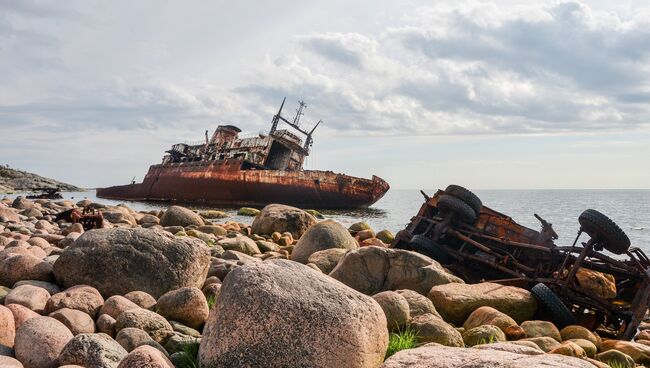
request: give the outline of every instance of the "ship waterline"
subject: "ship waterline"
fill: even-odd
[[[227,159],[223,160],[174,163],[151,166],[142,183],[110,187],[97,189],[97,196],[101,198],[126,200],[159,201],[230,206],[263,206],[270,203],[280,203],[305,208],[366,208],[383,197],[389,187],[387,182],[375,175],[370,179],[359,178],[327,171],[304,170],[298,171],[274,170],[241,170],[245,160]]]

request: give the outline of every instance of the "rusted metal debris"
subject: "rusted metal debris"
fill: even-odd
[[[479,198],[465,188],[451,185],[444,191],[440,190],[432,197],[425,195],[425,202],[406,228],[398,233],[392,247],[417,251],[438,261],[467,282],[473,283],[487,281],[527,288],[537,297],[547,318],[553,320],[559,328],[578,323],[607,337],[630,340],[634,335],[648,308],[650,301],[650,260],[640,249],[630,246],[629,238],[617,225],[604,215],[594,210],[585,210],[579,219],[580,228],[572,246],[556,246],[557,235],[550,224],[535,214],[543,226],[540,232],[518,224],[508,216],[483,206]],[[579,275],[590,273],[610,282],[615,291],[612,295],[602,295],[580,284]],[[615,257],[605,254],[604,249],[619,256]],[[579,242],[582,235],[586,235],[586,241]]]
[[[102,228],[103,224],[103,217],[102,213],[93,209],[85,206],[81,212],[77,208],[65,211],[58,213],[54,220],[56,222],[62,220],[75,224],[76,223],[80,223],[85,231],[93,229],[97,229]]]
[[[97,189],[97,196],[102,198],[155,201],[174,201],[216,205],[261,206],[271,203],[279,203],[312,208],[356,208],[369,206],[381,198],[389,188],[388,183],[376,176],[366,179],[325,171],[303,170],[303,164],[313,142],[312,135],[320,121],[310,130],[301,128],[300,118],[306,106],[302,101],[293,120],[282,117],[283,101],[278,113],[273,116],[269,133],[251,137],[239,137],[240,129],[231,125],[220,125],[209,139],[206,131],[205,142],[194,144],[179,143],[172,146],[159,165],[152,165],[142,183]],[[281,123],[291,127],[293,131],[278,128]]]

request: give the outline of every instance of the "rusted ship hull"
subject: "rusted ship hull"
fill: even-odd
[[[209,162],[177,163],[151,166],[148,173],[142,183],[96,189],[99,198],[125,200],[164,201],[222,206],[263,206],[270,203],[280,203],[305,208],[365,208],[379,200],[389,188],[388,183],[376,176],[371,179],[358,178],[326,171],[241,170],[243,160],[217,160]]]

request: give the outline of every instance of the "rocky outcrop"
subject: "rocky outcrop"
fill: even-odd
[[[371,298],[357,292],[305,266],[287,260],[272,260],[259,263],[252,263],[233,270],[223,282],[220,295],[204,329],[199,352],[200,367],[209,368],[228,366],[247,366],[376,367],[380,365],[387,347],[388,337],[385,319],[380,306]]]
[[[58,282],[63,285],[68,286],[83,284],[94,286],[105,296],[122,295],[135,290],[144,291],[155,297],[184,286],[193,286],[200,287],[207,273],[210,257],[209,248],[200,240],[188,237],[176,237],[162,230],[141,228],[127,229],[116,228],[87,231],[65,250],[54,264],[54,273]]]
[[[348,230],[344,228],[341,224],[333,220],[324,220],[308,228],[295,246],[291,256],[291,260],[302,263],[307,263],[309,258],[312,254],[323,250],[335,248],[346,249],[358,249],[358,244],[350,234]]]
[[[252,231],[256,234],[270,235],[275,232],[282,233],[287,232],[291,233],[294,239],[299,239],[309,227],[317,223],[316,218],[304,211],[294,207],[278,204],[270,204],[263,208],[252,223]]]
[[[389,290],[410,289],[426,295],[433,286],[452,283],[457,284],[464,281],[445,270],[439,263],[421,254],[405,250],[370,246],[349,251],[339,262],[329,276],[340,281],[356,290],[369,295],[373,295],[379,292]]]
[[[531,319],[537,309],[537,302],[534,296],[527,290],[515,287],[486,282],[477,284],[449,284],[432,287],[428,295],[438,311],[446,321],[455,324],[461,325],[474,310],[483,306],[489,306],[509,316],[519,322]]]
[[[53,179],[43,177],[39,175],[3,166],[0,166],[0,192],[30,191],[33,188],[50,187],[56,187],[64,191],[82,191],[83,189],[70,184],[57,181]]]

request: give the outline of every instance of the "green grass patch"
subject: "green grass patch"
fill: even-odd
[[[611,361],[607,363],[611,368],[623,368],[627,366],[623,363],[618,361]]]
[[[411,349],[417,346],[417,332],[409,327],[394,332],[390,333],[389,339],[388,348],[386,352],[385,359],[402,350]]]
[[[183,350],[181,353],[181,356],[178,367],[182,368],[199,368],[198,358],[199,346],[199,342],[191,342],[184,345]]]
[[[207,303],[210,310],[212,310],[214,306],[216,303],[216,296],[214,295],[210,295],[207,299]]]

